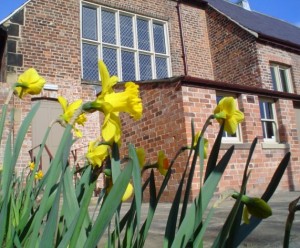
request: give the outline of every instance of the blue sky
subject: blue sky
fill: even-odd
[[[258,12],[289,22],[300,27],[300,0],[288,0],[284,1],[280,0],[248,0],[250,4],[251,9]],[[23,4],[27,0],[0,0],[0,20],[4,19],[7,16],[14,10]],[[238,0],[231,0],[232,2],[236,2]]]

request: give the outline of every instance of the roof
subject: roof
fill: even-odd
[[[254,11],[250,11],[242,8],[242,7],[224,0],[205,0],[212,8],[224,15],[251,33],[254,32],[256,37],[278,42],[287,45],[294,47],[300,48],[300,28],[281,20],[259,13]]]
[[[0,25],[1,25],[8,20],[16,13],[20,10],[24,8],[24,6],[25,6],[32,0],[28,0],[21,5],[21,6],[16,9],[6,17],[4,19],[0,20]]]

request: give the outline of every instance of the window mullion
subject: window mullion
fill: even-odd
[[[121,40],[120,33],[120,20],[119,16],[120,12],[118,11],[115,12],[116,31],[116,37],[117,61],[117,65],[119,78],[122,82],[123,75],[122,74],[122,65],[121,48],[121,43],[120,38]]]
[[[151,62],[152,72],[152,78],[155,79],[156,79],[156,67],[155,58],[154,43],[153,26],[153,19],[150,19],[149,22],[149,29],[150,45]]]
[[[103,57],[103,53],[102,36],[102,30],[101,13],[101,7],[100,7],[98,8],[97,9],[97,17],[98,33],[98,37],[97,35],[98,41],[98,61],[99,59],[103,60],[104,59]],[[99,80],[103,80],[101,79],[99,78]],[[99,74],[100,76],[100,73]]]
[[[140,76],[139,61],[139,50],[138,45],[137,28],[137,17],[135,14],[133,17],[132,15],[133,29],[133,43],[134,47],[135,61],[135,72],[136,80],[140,80]]]

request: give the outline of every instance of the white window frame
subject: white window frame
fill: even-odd
[[[230,135],[225,131],[223,133],[222,139],[222,143],[242,143],[242,137],[241,126],[239,123],[238,126],[236,133],[236,136],[234,137]],[[237,107],[238,105],[237,96],[234,94],[227,93],[221,92],[217,92],[216,95],[216,100],[218,105],[218,97],[233,97],[235,100]]]
[[[270,71],[273,87],[273,89],[278,91],[285,92],[292,93],[294,92],[291,75],[291,68],[288,66],[281,65],[279,64],[271,63],[270,66]],[[285,91],[283,85],[282,79],[280,73],[280,71],[284,71],[286,82],[286,86],[287,90]],[[274,79],[271,71],[274,70],[274,77],[275,77]]]
[[[260,115],[262,126],[263,137],[263,141],[267,143],[277,143],[279,142],[278,125],[276,113],[275,102],[273,99],[264,98],[260,98],[259,101]],[[273,118],[268,118],[270,119],[264,118],[262,118],[260,105],[261,103],[262,102],[270,103],[271,105],[271,107]],[[272,126],[274,135],[272,138],[268,138],[264,136],[264,133],[267,133],[267,129],[266,122],[272,122]],[[266,109],[264,104],[263,109],[265,115],[266,117]]]
[[[84,74],[83,61],[83,43],[92,45],[96,45],[98,48],[98,60],[103,58],[102,50],[103,52],[103,47],[106,47],[116,49],[117,53],[117,69],[119,80],[123,82],[122,70],[122,66],[121,51],[129,51],[134,53],[135,73],[135,78],[131,81],[136,81],[141,80],[140,74],[139,61],[139,54],[150,55],[151,61],[152,76],[149,80],[153,79],[157,79],[156,72],[156,67],[155,58],[159,57],[166,59],[167,69],[167,77],[171,77],[171,68],[170,49],[169,34],[167,22],[165,21],[128,12],[121,10],[115,9],[105,6],[89,3],[90,2],[81,1],[80,15],[81,19],[80,37],[81,47],[81,75],[84,81],[83,74]],[[97,40],[91,40],[83,37],[82,32],[82,10],[83,6],[89,7],[97,9]],[[116,24],[116,44],[106,43],[102,42],[101,10],[105,10],[115,12]],[[127,15],[133,17],[133,40],[134,46],[133,48],[125,47],[121,46],[120,30],[119,19],[120,15]],[[138,48],[137,29],[137,19],[143,19],[149,21],[150,51],[143,50]],[[163,25],[164,31],[166,54],[159,53],[154,51],[154,45],[153,24],[158,24]]]

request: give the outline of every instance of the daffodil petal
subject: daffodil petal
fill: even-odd
[[[236,132],[238,125],[237,121],[233,118],[229,118],[231,119],[225,120],[224,129],[228,134],[232,134],[236,133]]]
[[[59,97],[57,98],[59,102],[60,103],[63,110],[63,112],[65,112],[67,108],[68,102],[67,104],[67,100],[63,97],[61,96],[57,96]]]
[[[104,94],[113,92],[112,91],[112,87],[119,81],[118,78],[119,77],[113,76],[111,78],[108,70],[105,64],[101,59],[100,61],[98,61],[99,74],[99,78],[101,81],[102,87],[102,91]]]
[[[132,185],[130,182],[127,186],[126,190],[122,198],[122,202],[126,201],[127,200],[132,196],[133,192],[133,190],[134,190]]]

